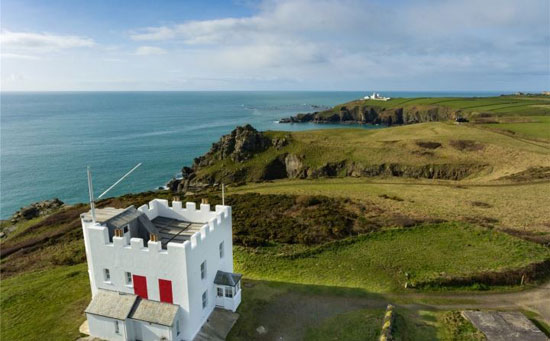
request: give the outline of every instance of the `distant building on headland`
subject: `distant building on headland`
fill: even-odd
[[[543,95],[550,96],[550,91],[542,91],[541,94]]]
[[[390,97],[384,97],[382,96],[378,93],[373,92],[372,95],[368,96],[370,95],[365,96],[363,99],[368,100],[375,100],[386,101],[390,99]]]

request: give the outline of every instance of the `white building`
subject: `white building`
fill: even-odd
[[[95,210],[95,224],[90,213],[81,215],[92,296],[92,300],[85,311],[91,336],[109,340],[192,340],[199,331],[215,307],[235,311],[241,300],[240,275],[233,273],[232,233],[231,207],[218,204],[213,212],[208,204],[201,204],[198,210],[194,203],[187,203],[184,209],[180,201],[173,201],[170,208],[168,201],[156,199],[136,210],[133,206],[123,209],[106,208]]]
[[[365,96],[363,99],[368,100],[375,100],[386,101],[392,98],[388,97],[386,97],[382,96],[378,93],[373,92],[372,95],[368,96],[370,95]]]

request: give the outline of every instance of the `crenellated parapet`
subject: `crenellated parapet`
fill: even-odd
[[[148,240],[146,244],[142,238],[128,238],[120,236],[116,236],[112,237],[112,242],[110,241],[108,229],[105,225],[83,221],[89,232],[89,236],[91,247],[95,249],[99,245],[108,248],[122,249],[124,254],[128,254],[136,252],[155,253],[176,253],[180,255],[183,249],[185,253],[191,252],[206,242],[209,237],[217,233],[230,232],[231,228],[231,207],[228,206],[216,205],[213,211],[210,204],[200,204],[199,209],[194,202],[187,202],[183,208],[181,201],[173,201],[170,207],[168,200],[155,199],[137,209],[144,213],[151,221],[159,216],[189,222],[203,224],[198,231],[191,235],[189,240],[182,243],[177,243],[171,242],[166,245],[166,249],[162,249],[160,241]]]

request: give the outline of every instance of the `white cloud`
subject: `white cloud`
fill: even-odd
[[[136,49],[135,54],[138,55],[144,56],[153,55],[162,55],[168,53],[165,49],[157,47],[151,46],[141,46]]]
[[[0,34],[0,42],[4,48],[29,49],[50,50],[55,50],[79,47],[90,47],[95,45],[95,42],[89,38],[71,35],[59,35],[48,33],[17,32],[13,32],[8,30],[3,30]]]

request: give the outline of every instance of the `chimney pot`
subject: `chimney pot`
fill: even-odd
[[[201,204],[208,204],[208,199],[206,198],[202,198]]]

